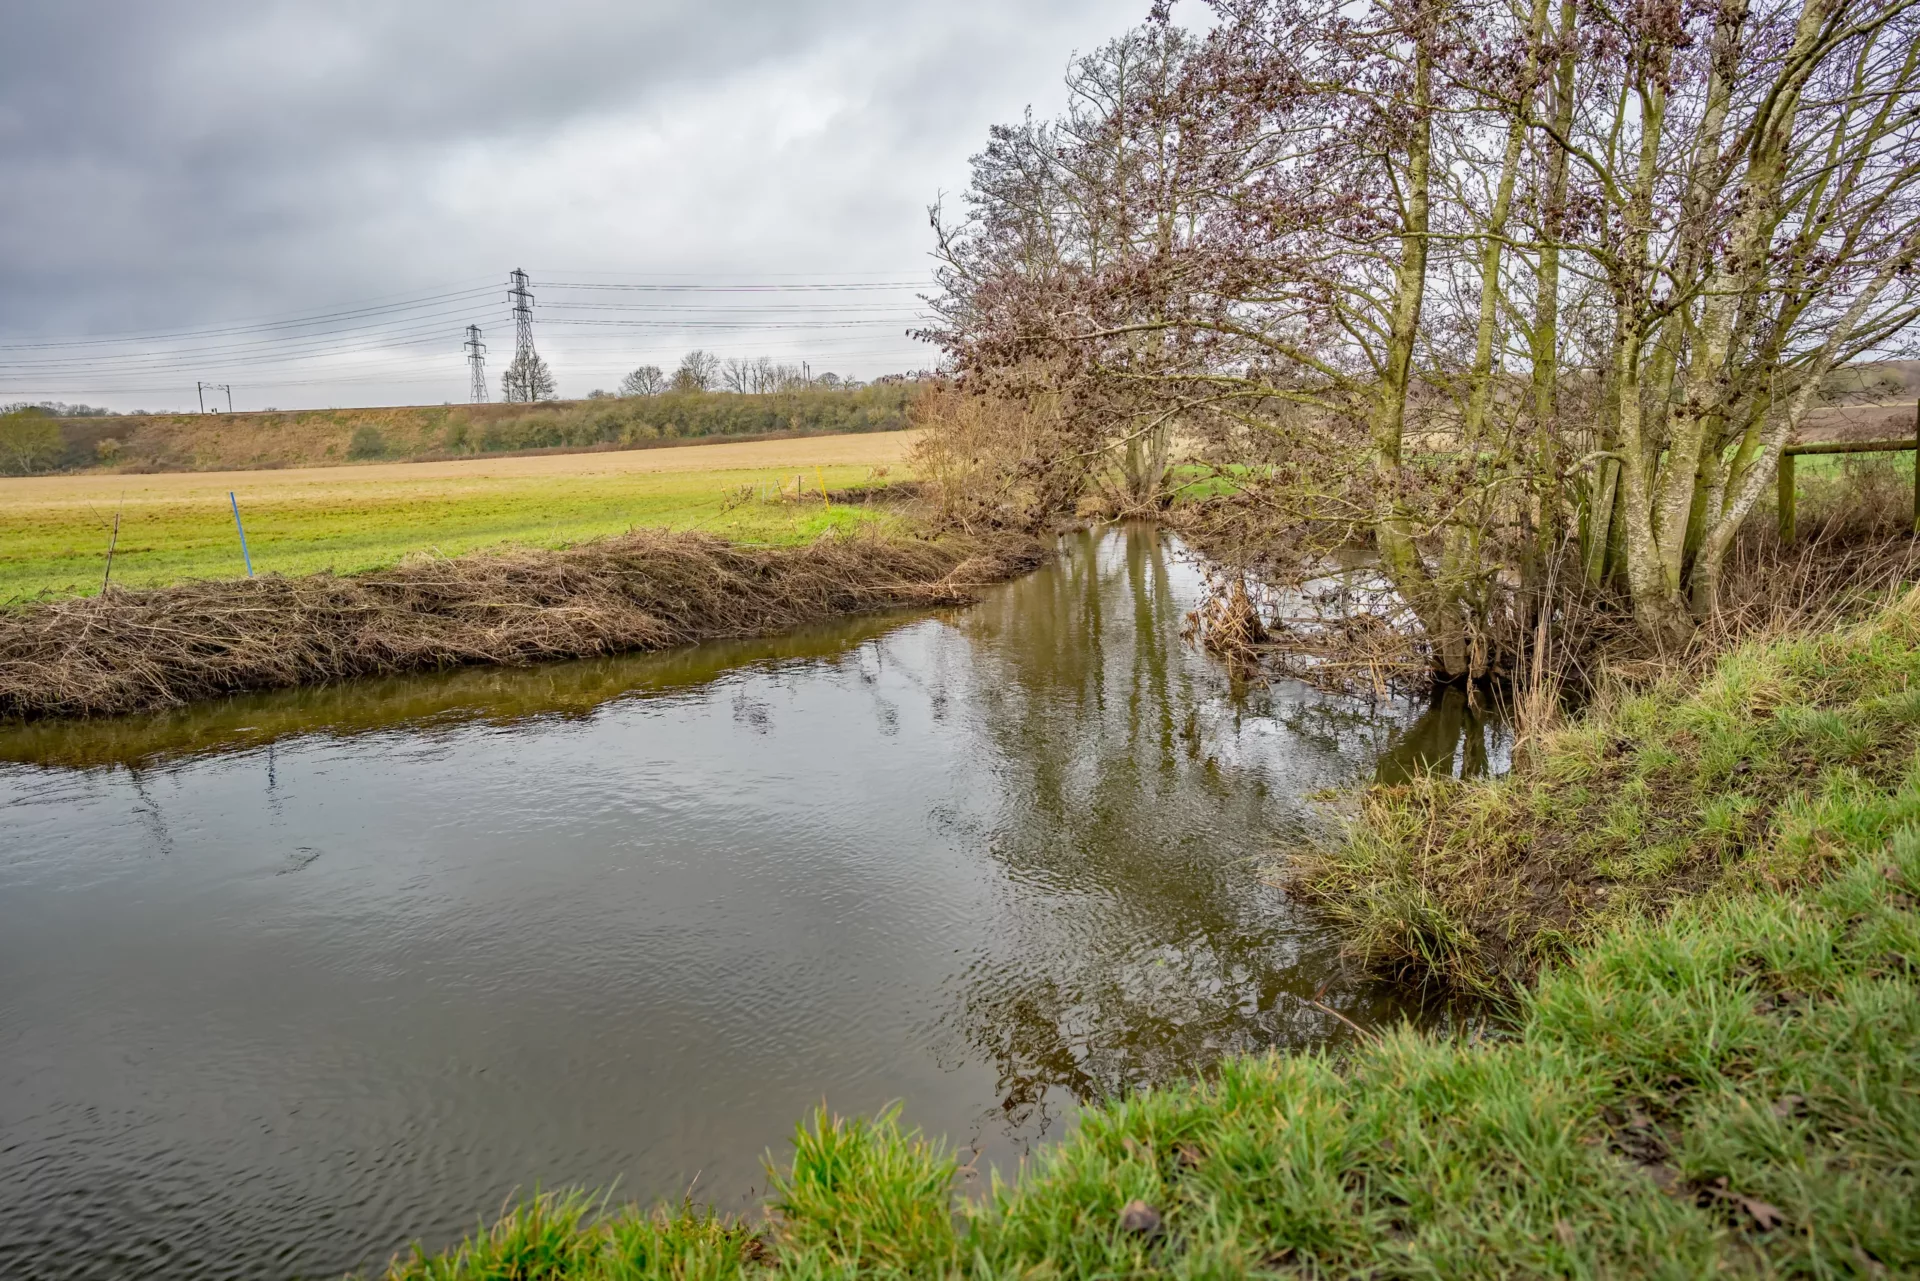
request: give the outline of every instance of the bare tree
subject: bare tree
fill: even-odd
[[[740,394],[751,394],[756,388],[755,363],[752,358],[730,357],[721,362],[720,373],[721,384],[726,390]]]
[[[684,356],[671,381],[671,391],[708,391],[715,386],[720,370],[719,357],[700,349],[695,349]]]
[[[1275,508],[1321,550],[1364,534],[1428,640],[1435,668],[1449,678],[1486,669],[1495,623],[1522,637],[1565,539],[1577,530],[1589,574],[1622,584],[1648,637],[1678,643],[1714,605],[1721,563],[1833,367],[1890,345],[1920,314],[1920,5],[1914,0],[1655,0],[1622,9],[1551,0],[1366,0],[1212,0],[1218,21],[1203,37],[1182,36],[1160,21],[1075,64],[1065,116],[996,128],[975,166],[963,222],[935,221],[942,266],[936,330],[963,381],[1004,397],[1052,395],[1050,417],[1079,444],[1042,466],[1108,459],[1136,499],[1156,488],[1176,428],[1204,437],[1217,456],[1269,462]]]
[[[502,399],[511,403],[525,403],[554,399],[556,394],[554,379],[543,358],[536,352],[524,352],[517,355],[502,373]]]
[[[623,377],[618,390],[620,396],[648,396],[660,394],[667,389],[667,380],[662,370],[656,365],[641,365]]]

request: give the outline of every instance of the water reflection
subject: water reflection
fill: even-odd
[[[661,653],[632,654],[520,667],[463,667],[443,672],[376,678],[208,701],[150,714],[80,720],[0,722],[0,762],[84,768],[107,765],[139,767],[257,749],[286,738],[323,736],[341,738],[401,729],[422,732],[480,723],[503,727],[541,719],[584,719],[616,699],[700,686],[748,664],[834,658],[919,616],[895,612],[839,618],[786,636],[710,643]]]
[[[1203,1070],[1225,1051],[1326,1044],[1348,1033],[1316,1000],[1365,1025],[1410,1012],[1390,991],[1345,972],[1337,938],[1257,872],[1309,821],[1311,792],[1367,776],[1388,748],[1437,759],[1412,708],[1331,698],[1292,684],[1244,691],[1178,637],[1201,578],[1150,530],[1070,539],[1059,562],[962,610],[846,621],[786,639],[512,671],[493,668],[247,698],[167,715],[0,732],[0,832],[0,1273],[56,1277],[336,1275],[419,1238],[444,1243],[518,1187],[583,1183],[647,1200],[697,1190],[725,1208],[745,1208],[761,1186],[760,1158],[813,1103],[866,1112],[900,1099],[909,1119],[1007,1169],[1083,1101]]]
[[[1393,732],[1389,748],[1379,756],[1374,781],[1387,785],[1403,784],[1421,777],[1481,778],[1507,772],[1511,747],[1510,728],[1506,719],[1477,692],[1452,685],[1435,690],[1425,711],[1411,725]]]
[[[1379,751],[1393,721],[1292,686],[1248,693],[1179,639],[1180,621],[1191,604],[1176,588],[1186,570],[1150,530],[1130,530],[1097,555],[1088,550],[1053,573],[1023,581],[961,621],[982,666],[980,728],[1002,766],[1003,818],[985,837],[990,856],[1009,874],[1001,909],[1020,945],[982,958],[969,968],[958,1029],[968,1049],[995,1063],[1002,1109],[1016,1122],[1039,1119],[1065,1099],[1091,1100],[1188,1074],[1225,1053],[1340,1038],[1347,1029],[1308,1001],[1322,993],[1367,1023],[1409,1012],[1392,990],[1358,981],[1341,966],[1338,944],[1254,870],[1304,822],[1298,798]]]

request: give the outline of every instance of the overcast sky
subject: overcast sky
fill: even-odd
[[[565,395],[581,395],[641,362],[671,366],[688,347],[796,359],[860,378],[934,363],[931,352],[905,337],[929,272],[926,204],[959,189],[991,123],[1059,108],[1065,63],[1144,17],[1143,0],[474,0],[5,0],[6,38],[0,49],[0,401],[53,399],[155,409],[193,406],[196,380],[231,383],[237,409],[465,400],[464,325],[484,326],[494,391],[513,344],[504,277],[518,265],[534,275],[537,340]],[[670,290],[566,288],[588,284],[678,286]]]

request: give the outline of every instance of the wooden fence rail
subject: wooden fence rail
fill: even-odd
[[[1920,536],[1920,400],[1915,404],[1915,438],[1870,441],[1811,443],[1790,445],[1783,450],[1777,473],[1779,537],[1784,544],[1793,544],[1796,536],[1796,520],[1795,459],[1803,455],[1839,454],[1911,451],[1915,453],[1913,532]]]

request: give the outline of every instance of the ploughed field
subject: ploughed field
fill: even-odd
[[[97,474],[0,479],[0,603],[39,595],[98,592],[116,511],[121,518],[111,580],[118,585],[149,586],[245,573],[227,494],[237,494],[256,573],[352,572],[391,564],[412,553],[452,555],[503,543],[551,547],[641,527],[701,530],[739,541],[789,543],[883,519],[883,508],[821,503],[818,493],[902,480],[915,432],[887,432],[613,452],[224,473]],[[798,476],[806,501],[792,501]]]

